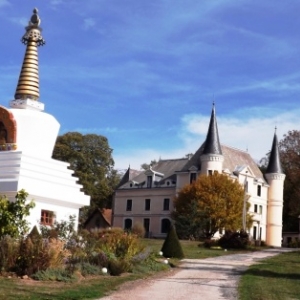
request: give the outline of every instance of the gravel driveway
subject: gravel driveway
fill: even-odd
[[[158,300],[162,299],[167,300],[169,299],[176,300],[188,299],[193,300],[200,299],[207,300],[228,299],[230,300],[237,299],[237,288],[238,282],[241,272],[247,269],[247,267],[255,263],[264,258],[270,257],[284,252],[291,251],[291,249],[277,248],[279,249],[271,249],[243,254],[228,255],[214,258],[200,259],[184,259],[179,267],[164,276],[159,276],[147,279],[127,283],[121,286],[119,290],[101,299],[102,300]]]

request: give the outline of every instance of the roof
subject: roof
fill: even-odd
[[[255,177],[259,178],[263,178],[263,174],[261,172],[259,168],[248,152],[242,150],[227,146],[221,144],[221,148],[223,155],[224,159],[223,166],[223,170],[227,169],[232,174],[239,166],[243,166],[248,165],[253,172]],[[203,150],[205,146],[204,142],[192,157],[187,163],[180,171],[183,172],[187,172],[194,165],[199,171],[201,168],[201,162],[200,157],[203,153]]]
[[[182,169],[183,166],[187,163],[188,159],[186,158],[182,158],[178,159],[173,159],[159,160],[156,164],[151,167],[151,172],[152,170],[154,174],[158,174],[160,178],[159,183],[162,184],[168,179],[171,180],[176,180],[176,176],[175,172]],[[127,182],[131,180],[138,183],[142,183],[146,181],[147,177],[148,176],[144,173],[148,171],[140,171],[140,174],[135,177],[134,177],[127,181]],[[118,188],[122,188],[122,187],[126,182],[122,183],[124,184],[118,186]]]
[[[215,112],[215,107],[213,103],[213,105],[209,126],[205,143],[203,154],[215,154],[222,155],[222,151],[220,143],[219,138],[217,123]]]
[[[140,171],[138,170],[132,169],[129,167],[125,173],[117,186],[117,189],[123,185],[127,182],[130,181],[137,176],[142,172],[144,171]]]
[[[89,223],[92,218],[97,214],[100,214],[107,223],[109,227],[110,225],[111,227],[112,213],[112,209],[104,209],[96,208],[93,212],[87,219],[84,223],[84,226]]]
[[[266,174],[271,173],[277,173],[281,174],[283,173],[280,160],[278,145],[278,142],[276,132],[275,132],[273,140],[272,147],[270,154],[269,162],[266,170]]]

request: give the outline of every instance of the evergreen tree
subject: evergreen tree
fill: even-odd
[[[163,244],[161,251],[163,252],[163,256],[165,257],[174,258],[178,258],[180,259],[184,257],[184,254],[179,240],[174,226],[172,225],[171,225],[166,238]]]

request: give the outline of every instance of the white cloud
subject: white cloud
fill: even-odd
[[[9,18],[9,20],[13,23],[18,24],[23,26],[27,26],[29,21],[29,18],[21,17],[19,18]]]
[[[300,129],[300,120],[299,118],[300,110],[295,110],[292,112],[284,112],[276,113],[271,117],[267,116],[266,108],[259,108],[263,116],[252,117],[252,107],[247,114],[247,110],[235,116],[217,116],[220,141],[222,144],[243,150],[247,150],[256,161],[260,160],[271,148],[275,126],[277,127],[277,134],[279,141],[289,130]],[[182,142],[182,146],[169,151],[164,150],[162,146],[158,146],[157,149],[139,149],[135,148],[132,152],[114,153],[115,167],[122,169],[128,168],[129,163],[132,168],[139,169],[141,164],[145,162],[149,162],[153,159],[157,159],[180,158],[191,152],[194,153],[201,145],[204,141],[207,133],[208,125],[210,116],[193,114],[194,115],[184,115],[182,118],[182,128],[178,133],[178,137]]]
[[[50,5],[55,6],[57,6],[63,3],[63,0],[51,0],[50,3]]]
[[[10,2],[6,0],[0,0],[0,8],[6,6],[10,5]]]
[[[91,18],[87,18],[85,19],[84,20],[84,24],[83,26],[85,30],[87,30],[94,27],[96,24],[96,23],[95,19]]]

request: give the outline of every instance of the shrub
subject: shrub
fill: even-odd
[[[139,263],[133,265],[133,273],[145,273],[161,271],[166,270],[170,268],[170,265],[168,264],[164,264],[158,261],[157,261],[156,257],[154,253],[150,253],[144,260],[139,260]]]
[[[75,265],[75,270],[78,270],[81,274],[82,276],[93,275],[98,275],[102,274],[102,268],[98,266],[91,264],[87,262],[85,262]]]
[[[178,259],[180,259],[184,257],[183,251],[177,235],[175,229],[173,225],[171,225],[168,233],[166,238],[164,242],[161,250],[163,253],[164,257],[180,258]]]
[[[131,265],[128,261],[124,259],[119,259],[121,260],[112,260],[109,262],[109,266],[108,266],[110,274],[113,276],[118,276],[125,272],[127,272],[131,270]]]
[[[299,248],[300,246],[300,242],[297,238],[293,238],[295,239],[292,239],[290,243],[288,245],[289,248]]]
[[[37,272],[31,276],[33,279],[43,281],[55,281],[68,282],[76,280],[76,276],[72,273],[67,270],[59,268],[57,269],[50,269],[49,267],[49,269]]]
[[[131,233],[136,235],[136,236],[140,238],[144,238],[146,232],[144,226],[140,223],[138,222],[136,223],[132,226]]]
[[[243,231],[238,232],[226,231],[224,235],[219,239],[218,244],[224,249],[244,249],[248,247],[249,243],[249,234]]]
[[[15,262],[18,256],[19,252],[19,244],[17,240],[9,236],[5,236],[5,237],[0,238],[0,273],[3,272],[8,272],[12,270],[15,265]]]
[[[69,257],[69,251],[64,247],[65,243],[62,241],[55,239],[44,239],[40,236],[41,237],[36,236],[32,238],[29,235],[27,238],[20,240],[19,251],[19,255],[16,261],[16,272],[20,275],[31,275],[39,271],[45,270],[48,268],[56,268],[61,266],[66,258]]]
[[[131,233],[125,232],[121,229],[122,230],[116,229],[118,230],[106,230],[101,232],[100,246],[103,251],[109,256],[114,256],[117,258],[129,260],[134,256],[143,250],[144,248],[139,242],[137,236]]]
[[[208,248],[215,247],[219,245],[218,240],[208,239],[206,239],[203,243],[203,247]],[[199,246],[202,246],[200,243]]]

